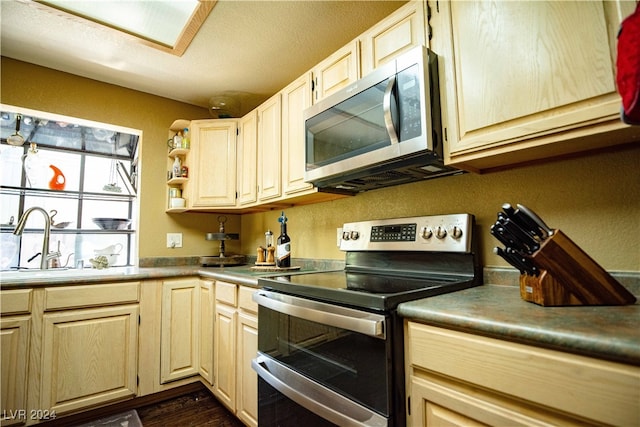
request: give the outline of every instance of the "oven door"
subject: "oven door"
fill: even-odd
[[[259,377],[259,425],[287,425],[287,417],[296,411],[321,418],[337,425],[356,425],[387,426],[393,401],[392,384],[391,350],[386,330],[389,319],[385,316],[263,290],[254,293],[254,300],[259,304],[258,317],[258,358],[252,363]],[[291,425],[300,425],[299,418],[293,416]]]

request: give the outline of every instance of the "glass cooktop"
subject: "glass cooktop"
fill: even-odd
[[[344,270],[342,271],[322,272],[294,275],[284,275],[266,278],[260,278],[258,282],[260,287],[293,295],[348,306],[377,311],[386,311],[395,309],[399,303],[441,294],[475,286],[471,278],[446,276],[438,277],[409,277],[351,272]]]

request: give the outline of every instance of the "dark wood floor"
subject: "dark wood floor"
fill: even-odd
[[[132,399],[104,407],[58,418],[39,424],[43,427],[61,427],[78,426],[86,424],[94,425],[96,421],[106,419],[130,410],[135,409],[144,427],[194,427],[205,426],[228,427],[243,427],[244,425],[220,403],[215,398],[208,389],[199,383],[195,383],[173,389],[153,395]]]
[[[230,427],[243,427],[242,423],[211,395],[208,390],[202,390],[158,403],[136,408],[138,415],[144,427],[163,427],[167,426],[186,427],[207,426]]]

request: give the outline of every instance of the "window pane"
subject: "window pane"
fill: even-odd
[[[114,218],[129,219],[129,202],[111,201],[96,201],[86,200],[83,205],[82,220],[83,229],[101,229],[93,222],[92,218]],[[133,225],[127,228],[134,228]]]
[[[13,217],[13,221],[12,225],[14,228],[18,220],[19,204],[19,195],[8,195],[2,194],[0,197],[0,223],[3,227],[8,226],[11,221],[11,217]]]
[[[129,252],[129,239],[128,235],[118,234],[102,234],[98,235],[88,234],[79,235],[76,244],[77,251],[76,258],[84,260],[85,267],[91,266],[90,259],[94,259],[98,256],[102,255],[107,256],[112,263],[108,264],[111,266],[123,266],[128,265],[127,253]]]
[[[24,148],[2,144],[0,147],[0,183],[5,186],[19,187],[21,185],[22,171],[22,157],[24,154]]]
[[[117,160],[113,158],[95,157],[86,157],[86,169],[84,183],[84,191],[91,192],[109,194],[114,194],[129,195],[127,189],[117,171]],[[130,162],[122,162],[128,169]]]
[[[0,269],[5,270],[18,265],[18,252],[20,237],[15,235],[10,232],[2,233],[0,239]]]

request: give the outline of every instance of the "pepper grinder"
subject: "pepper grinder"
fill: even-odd
[[[265,234],[265,244],[266,242],[264,255],[267,263],[271,262],[271,263],[275,262],[274,257],[270,261],[269,256],[269,248],[273,248],[273,234],[272,232],[269,228],[268,230]]]

